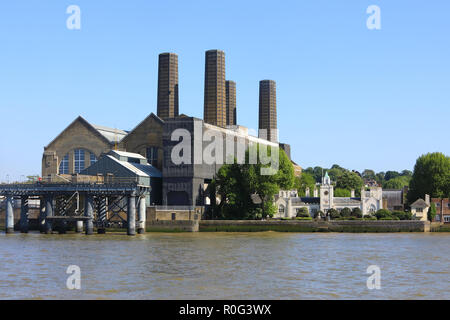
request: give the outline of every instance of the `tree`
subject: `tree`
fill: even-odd
[[[376,216],[378,220],[385,218],[392,218],[391,212],[389,210],[385,209],[381,209],[379,210],[375,213],[375,217]]]
[[[406,186],[408,186],[411,180],[411,177],[404,175],[406,176],[399,176],[397,177],[384,182],[383,184],[383,188],[386,189],[401,189]]]
[[[396,171],[387,171],[384,178],[387,182],[388,181],[399,176],[401,176],[399,175],[401,174]]]
[[[362,216],[362,212],[361,209],[356,207],[356,208],[353,209],[351,213],[351,216],[358,218],[362,218],[363,214]]]
[[[385,172],[380,172],[376,174],[376,176],[375,180],[376,180],[378,184],[382,185],[385,180]]]
[[[339,188],[335,188],[334,191],[334,196],[337,197],[350,197],[351,195],[351,191],[346,189]]]
[[[353,172],[345,171],[342,175],[338,177],[336,185],[337,188],[352,190],[352,189],[359,193],[364,183],[361,177],[357,174]]]
[[[346,207],[347,208],[343,208],[340,213],[342,217],[350,217],[351,215],[351,211],[350,209]]]
[[[220,203],[216,204],[212,201],[212,215],[216,217],[230,219],[260,219],[267,215],[271,216],[275,213],[276,209],[273,203],[274,195],[279,192],[280,188],[286,190],[291,189],[294,183],[294,170],[291,162],[282,149],[279,149],[278,165],[278,169],[274,175],[267,175],[261,174],[261,168],[269,168],[272,164],[262,165],[259,156],[259,146],[255,146],[258,157],[256,164],[249,164],[249,149],[246,153],[246,164],[237,164],[236,161],[232,164],[226,164],[221,167],[210,185],[210,198],[214,200],[217,194],[220,198]],[[254,202],[253,195],[256,195],[261,201]],[[267,154],[270,156],[271,150],[269,147]]]
[[[294,183],[294,188],[296,188],[300,196],[305,196],[306,194],[305,192],[307,187],[310,189],[310,193],[311,191],[312,193],[315,186],[315,182],[316,183],[314,178],[311,174],[304,172],[303,171],[300,177],[296,177]]]
[[[413,172],[409,170],[403,170],[400,175],[402,176],[411,177],[412,177]]]
[[[296,217],[310,217],[309,211],[308,208],[304,207],[297,209]]]
[[[376,175],[374,171],[369,169],[365,169],[362,174],[362,178],[366,180],[376,180]]]
[[[410,212],[397,211],[393,211],[391,215],[394,217],[400,218],[398,219],[400,220],[412,220],[412,213]]]
[[[335,209],[331,208],[333,209],[329,209],[327,213],[330,217],[332,219],[337,219],[341,217],[340,213]]]
[[[435,218],[437,213],[436,206],[434,202],[432,202],[430,208],[428,212],[428,217],[427,217],[430,222],[432,222]]]
[[[436,152],[437,153],[429,153],[421,156],[417,159],[412,177],[408,194],[408,202],[411,203],[427,194],[434,198],[445,198],[450,197],[450,158],[444,154]]]

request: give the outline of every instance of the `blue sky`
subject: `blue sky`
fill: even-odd
[[[180,112],[197,117],[203,117],[204,52],[209,49],[223,49],[226,54],[226,78],[237,82],[237,115],[239,124],[257,129],[258,95],[258,81],[271,78],[277,82],[278,123],[281,141],[291,144],[293,160],[305,167],[318,165],[328,167],[335,163],[350,169],[362,170],[368,167],[377,171],[412,169],[417,157],[426,152],[438,151],[450,154],[449,132],[450,110],[450,1],[426,1],[408,0],[386,1],[373,0],[242,1],[137,1],[62,0],[32,1],[1,1],[0,8],[0,105],[2,136],[0,140],[0,181],[10,177],[40,173],[43,148],[79,114],[92,123],[130,130],[151,112],[156,112],[157,74],[158,53],[170,51],[179,54],[179,78]],[[67,30],[66,25],[66,8],[73,3],[81,8],[81,30]],[[381,30],[368,30],[366,9],[370,4],[381,7]]]

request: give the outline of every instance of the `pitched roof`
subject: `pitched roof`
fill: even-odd
[[[159,117],[152,112],[148,115],[148,116],[132,129],[131,131],[127,132],[127,135],[124,139],[131,135],[135,130],[136,130],[144,123],[150,118],[152,118],[154,119],[161,124],[164,124],[164,120]]]
[[[422,199],[419,199],[415,201],[411,206],[411,207],[420,208],[426,208],[430,206]]]
[[[115,135],[117,131],[117,137],[121,139],[128,133],[123,130],[114,129],[102,126],[94,125],[91,124],[81,116],[78,116],[75,120],[71,122],[68,126],[55,137],[44,149],[46,149],[63,134],[66,130],[72,126],[77,122],[81,122],[84,125],[90,130],[96,134],[102,139],[108,143],[113,144],[116,140]],[[117,142],[121,140],[117,139]],[[124,135],[121,137],[119,136]]]
[[[128,132],[124,130],[116,129],[98,125],[93,124],[92,126],[101,134],[111,143],[117,143],[121,141],[128,133]]]

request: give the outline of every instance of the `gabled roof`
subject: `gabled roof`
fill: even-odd
[[[143,120],[130,131],[128,132],[126,137],[123,138],[124,140],[135,131],[144,123],[150,118],[152,118],[154,119],[161,124],[164,124],[164,120],[163,120],[152,112]]]
[[[420,208],[426,208],[430,206],[422,199],[419,199],[415,201],[411,206],[411,207]]]
[[[101,134],[112,144],[117,142],[117,143],[121,141],[128,133],[128,132],[124,130],[116,129],[98,125],[93,124],[92,126]]]
[[[110,144],[112,144],[115,142],[114,131],[118,132],[118,137],[120,137],[119,133],[123,134],[123,133],[127,134],[126,131],[114,129],[102,126],[94,125],[91,124],[81,116],[79,116],[73,121],[45,147],[43,148],[46,149],[55,141],[69,128],[78,122],[82,123],[84,125],[101,139]],[[113,139],[111,140],[110,138],[112,133]],[[117,142],[121,141],[119,140],[119,138]]]

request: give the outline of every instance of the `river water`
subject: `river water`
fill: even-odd
[[[286,233],[265,232],[259,233],[151,233],[131,237],[121,234],[113,234],[88,236],[80,234],[52,235],[43,235],[36,233],[7,235],[0,232],[0,299],[349,299],[450,299],[450,234],[419,233],[365,234],[320,233]],[[78,265],[81,272],[81,290],[67,290],[66,281],[69,276],[66,272],[69,265]],[[380,267],[380,289],[369,290],[366,283],[369,276],[366,272],[370,264]]]

